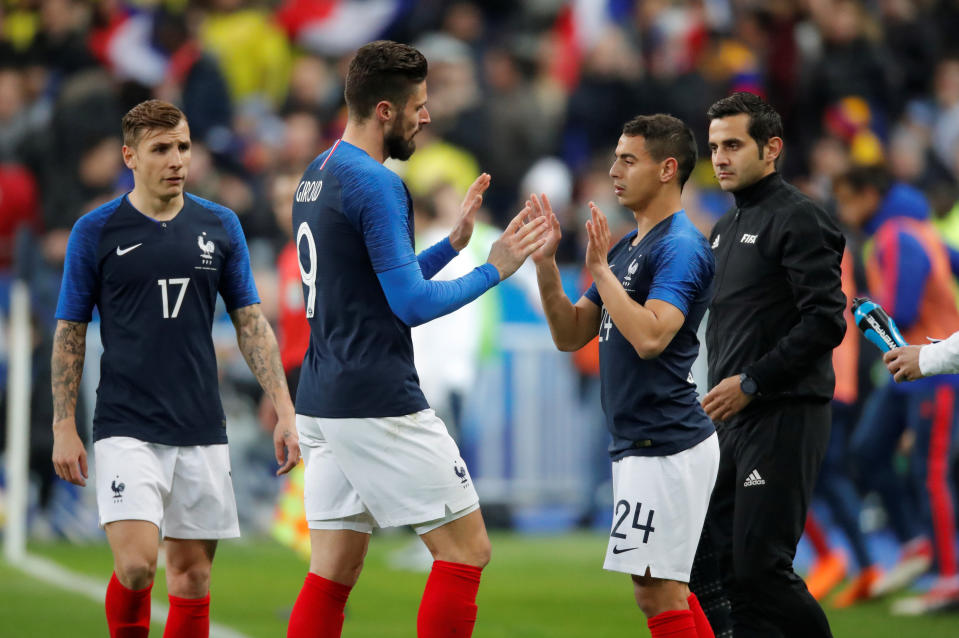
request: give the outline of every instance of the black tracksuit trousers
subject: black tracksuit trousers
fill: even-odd
[[[827,446],[830,427],[830,408],[827,402],[779,401],[770,405],[759,404],[724,423],[717,424],[720,447],[720,464],[690,582],[718,637],[731,635],[737,638],[819,638],[832,636],[824,613],[793,568],[796,546],[801,536],[815,483]]]

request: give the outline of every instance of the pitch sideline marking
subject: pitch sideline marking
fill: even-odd
[[[49,559],[26,553],[22,558],[11,565],[29,575],[54,586],[71,591],[102,604],[106,593],[106,585],[100,580],[74,572]],[[223,625],[210,621],[210,638],[251,638],[246,635]],[[166,616],[169,610],[168,605],[152,599],[151,604],[151,617],[162,618]],[[151,623],[158,623],[158,620],[151,620]]]

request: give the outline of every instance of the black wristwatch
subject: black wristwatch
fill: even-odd
[[[758,395],[758,386],[755,380],[747,375],[746,373],[740,373],[740,387],[743,393],[750,396],[754,396]]]

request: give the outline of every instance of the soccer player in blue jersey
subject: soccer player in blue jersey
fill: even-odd
[[[681,191],[697,160],[696,144],[689,128],[673,116],[657,115],[636,117],[624,126],[609,173],[618,202],[633,212],[637,226],[610,249],[611,236],[605,215],[591,202],[586,263],[595,283],[574,305],[563,291],[555,257],[561,229],[546,197],[530,196],[534,219],[548,218],[551,230],[545,246],[533,254],[543,305],[554,342],[563,351],[577,350],[598,334],[603,407],[612,441],[609,449],[613,464],[614,517],[604,568],[632,575],[636,602],[647,617],[652,637],[691,638],[713,637],[708,621],[688,588],[689,576],[718,467],[719,450],[714,427],[699,404],[690,369],[698,354],[697,329],[711,297],[714,262],[708,243],[682,210]]]
[[[132,108],[122,119],[124,163],[133,171],[134,190],[84,215],[71,231],[58,307],[52,372],[54,407],[54,463],[58,476],[82,487],[88,474],[86,452],[75,427],[75,404],[84,361],[86,332],[95,305],[99,312],[103,350],[93,432],[99,516],[113,553],[115,569],[105,595],[107,622],[111,638],[147,637],[150,623],[150,597],[161,536],[164,541],[170,607],[164,637],[201,638],[209,635],[209,580],[217,539],[240,536],[227,446],[226,421],[220,400],[211,328],[218,292],[235,325],[239,348],[280,415],[273,436],[280,474],[289,471],[299,460],[294,410],[272,330],[260,310],[245,239],[237,217],[231,210],[183,192],[190,163],[190,133],[185,115],[171,104],[151,99]]]
[[[417,628],[419,637],[471,636],[477,613],[475,601],[482,569],[489,560],[490,546],[474,486],[453,439],[425,401],[414,366],[410,327],[456,310],[512,274],[531,252],[542,246],[545,220],[522,223],[530,210],[521,211],[491,248],[487,262],[455,281],[429,280],[467,245],[489,176],[480,175],[466,194],[461,219],[448,238],[416,255],[413,249],[413,213],[409,194],[402,180],[382,164],[387,158],[408,159],[415,149],[415,135],[428,121],[425,58],[414,47],[380,40],[359,48],[348,70],[345,93],[350,116],[342,138],[307,167],[294,199],[293,218],[311,338],[301,371],[296,400],[296,421],[306,467],[304,499],[311,540],[310,569],[289,619],[288,638],[340,637],[347,597],[359,577],[373,527],[412,525],[435,559],[418,614]]]

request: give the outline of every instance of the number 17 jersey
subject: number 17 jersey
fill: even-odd
[[[56,318],[76,322],[90,322],[94,305],[99,309],[103,351],[93,430],[93,440],[119,435],[167,445],[207,445],[227,442],[225,418],[219,395],[216,362],[211,332],[218,291],[230,311],[260,302],[252,278],[247,246],[237,216],[229,209],[186,193],[182,210],[171,220],[160,222],[138,212],[124,195],[81,217],[70,234]]]

